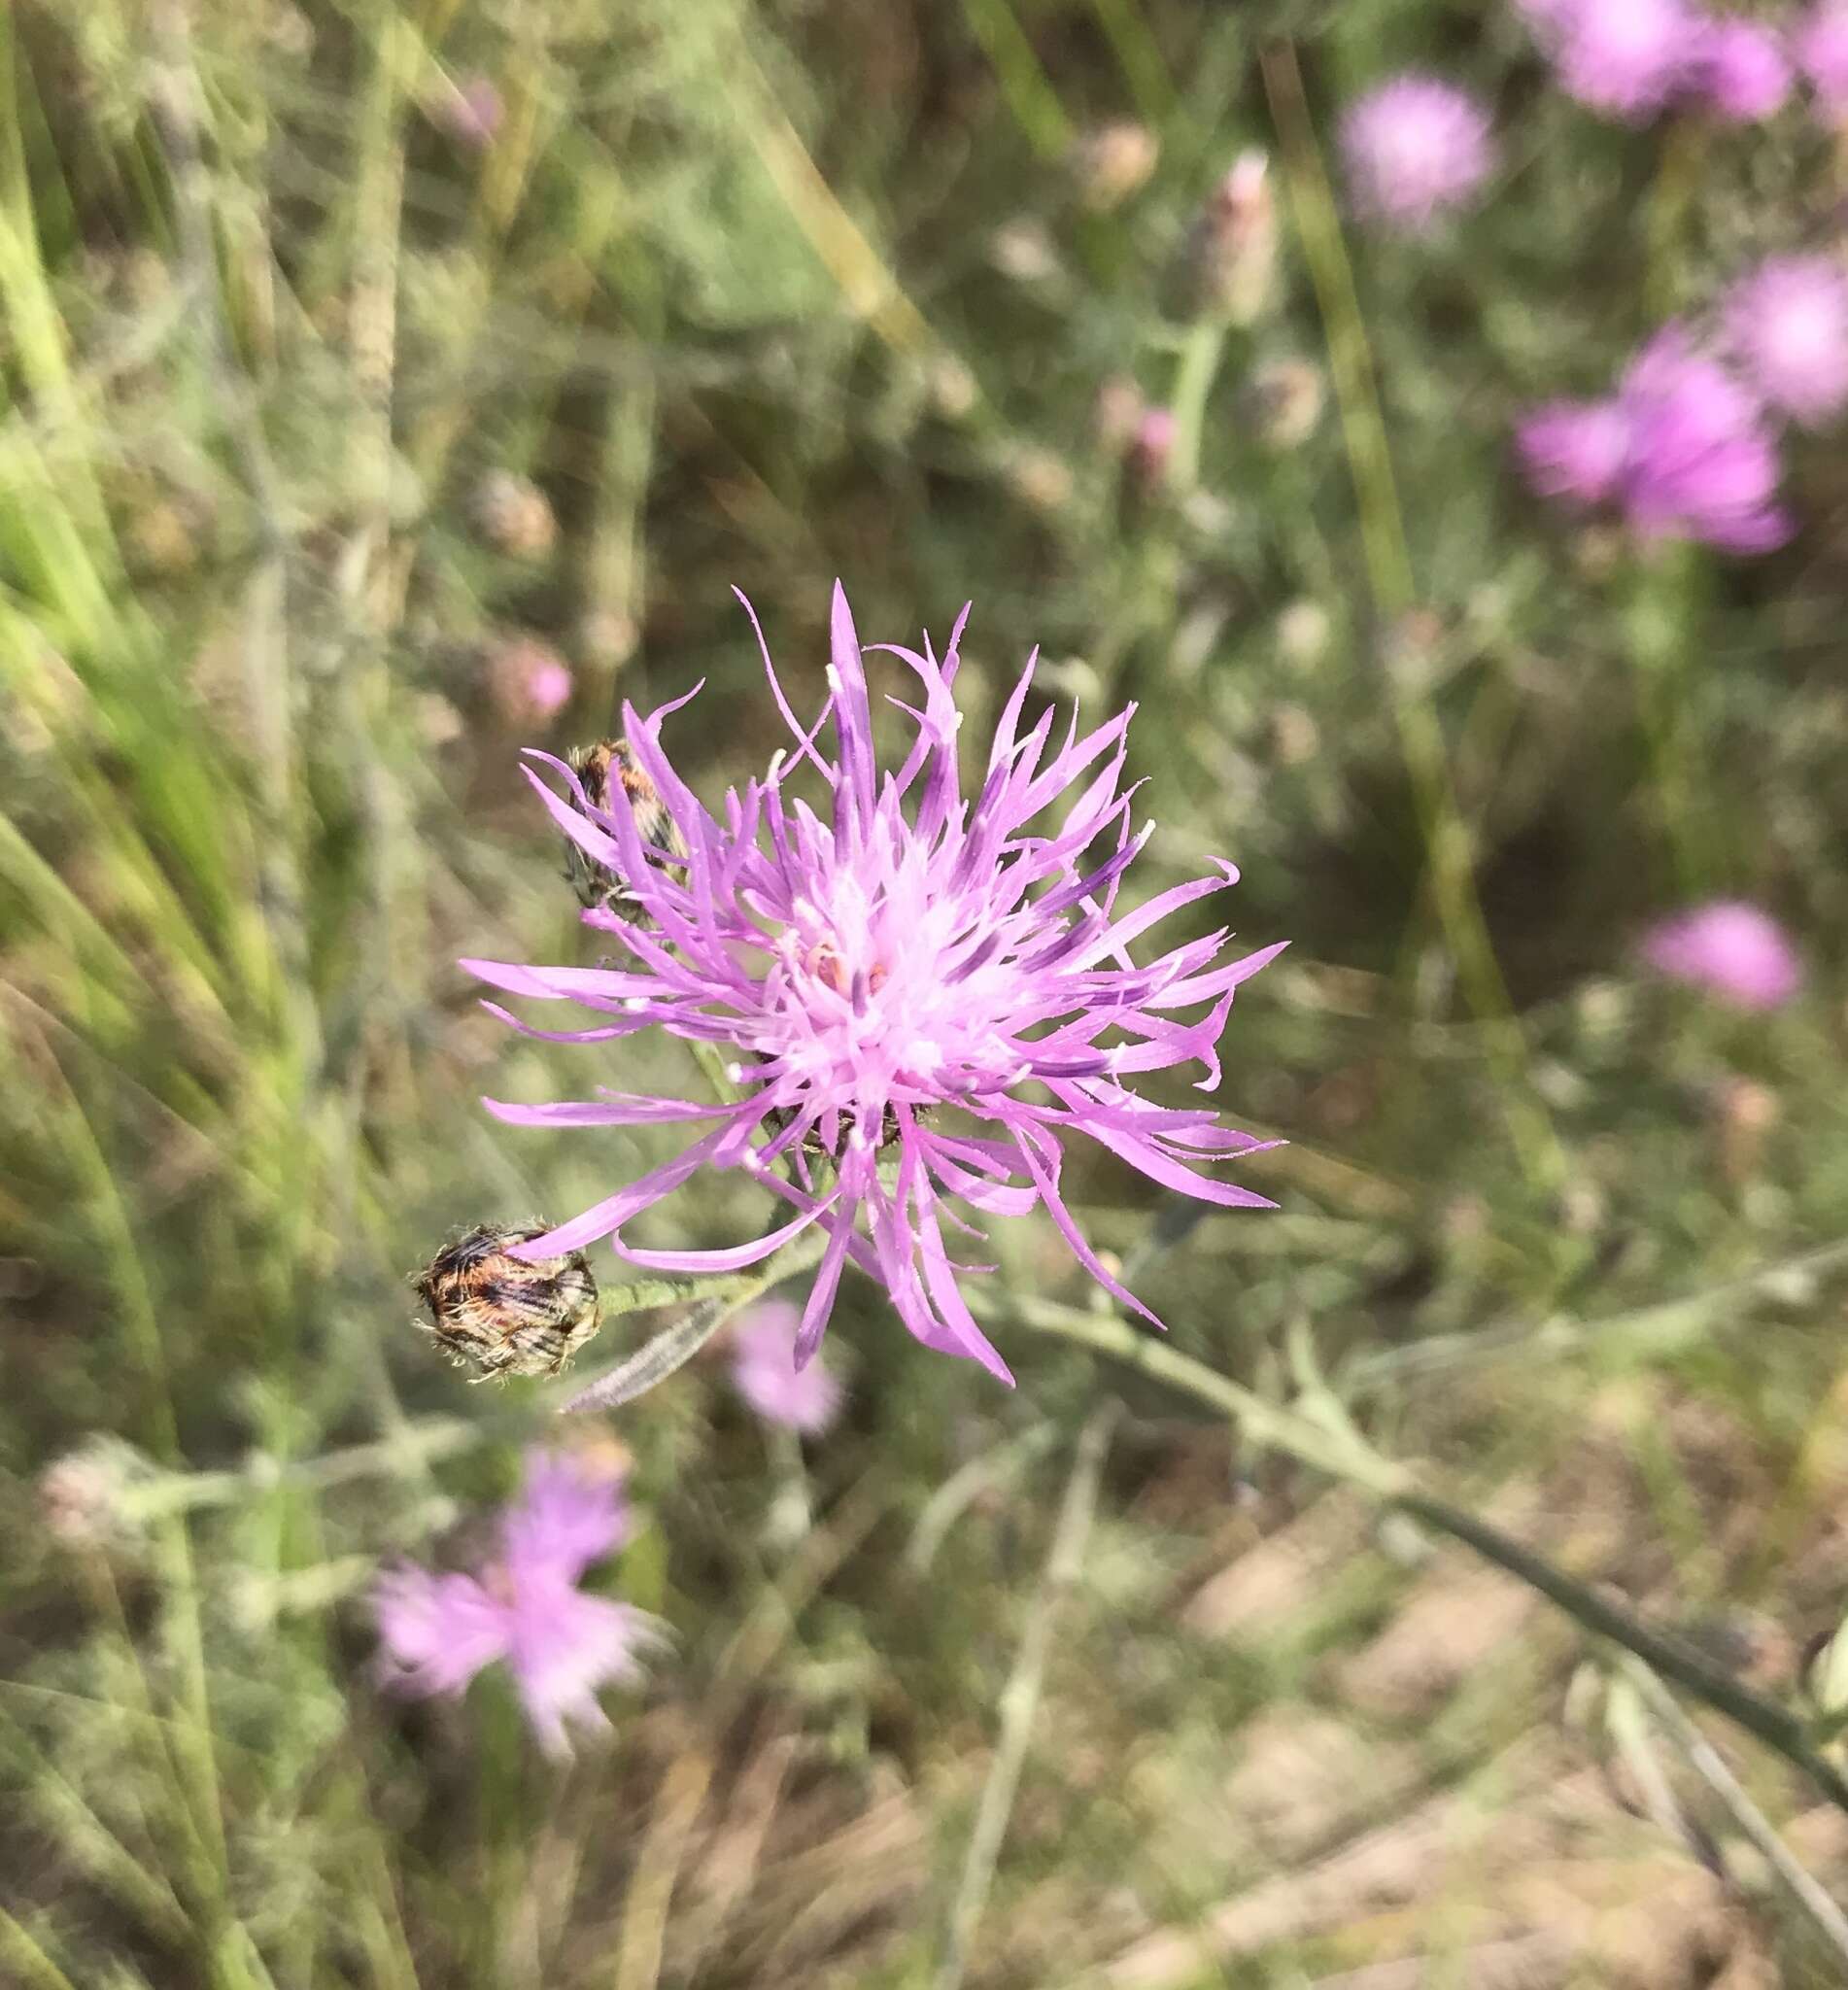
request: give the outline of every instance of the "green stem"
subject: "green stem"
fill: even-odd
[[[1324,328],[1338,410],[1354,489],[1365,564],[1376,609],[1385,623],[1393,624],[1416,602],[1417,591],[1370,345],[1333,198],[1320,159],[1293,50],[1284,43],[1266,52],[1262,65],[1266,90],[1285,155],[1290,197]],[[1529,1080],[1524,1033],[1514,1014],[1476,891],[1469,828],[1458,806],[1441,724],[1422,686],[1392,686],[1389,699],[1423,841],[1430,896],[1466,1000],[1481,1022],[1496,1067],[1510,1133],[1528,1182],[1551,1192],[1562,1185],[1569,1168],[1548,1114]]]
[[[1207,401],[1222,357],[1227,328],[1223,320],[1215,318],[1198,321],[1190,329],[1181,350],[1172,396],[1172,411],[1175,422],[1174,439],[1168,465],[1169,488],[1181,495],[1191,491],[1197,485]]]
[[[1831,1801],[1848,1814],[1848,1780],[1818,1751],[1800,1718],[1745,1688],[1730,1674],[1674,1637],[1650,1628],[1609,1598],[1483,1520],[1425,1491],[1410,1468],[1374,1454],[1323,1391],[1309,1391],[1309,1411],[1272,1403],[1112,1315],[1088,1313],[1028,1298],[1006,1300],[1004,1307],[1025,1326],[1082,1344],[1149,1374],[1233,1418],[1243,1433],[1303,1461],[1448,1535],[1542,1594],[1589,1631],[1614,1642],[1751,1733],[1806,1774]]]

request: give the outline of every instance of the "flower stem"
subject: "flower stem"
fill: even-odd
[[[1601,1592],[1574,1577],[1484,1520],[1426,1491],[1411,1468],[1373,1453],[1331,1398],[1314,1390],[1301,1399],[1308,1408],[1279,1405],[1247,1390],[1168,1345],[1146,1336],[1115,1316],[1083,1312],[1036,1299],[1010,1297],[1004,1306],[1022,1325],[1083,1344],[1161,1380],[1232,1418],[1243,1433],[1305,1462],[1463,1544],[1545,1596],[1591,1633],[1610,1640],[1749,1733],[1804,1772],[1836,1806],[1848,1814],[1848,1780],[1817,1750],[1803,1722],[1790,1710],[1751,1691],[1725,1669],[1671,1635],[1646,1625]]]
[[[1060,1607],[1077,1581],[1092,1527],[1108,1445],[1122,1406],[1109,1399],[1095,1408],[1079,1435],[1046,1565],[1000,1703],[1001,1729],[992,1765],[981,1795],[946,1933],[943,1955],[934,1981],[934,1990],[960,1990],[987,1901],[1025,1763]]]

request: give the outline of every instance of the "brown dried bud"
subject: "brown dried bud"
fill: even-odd
[[[1086,207],[1100,213],[1113,209],[1142,188],[1153,172],[1159,155],[1159,139],[1146,126],[1131,120],[1117,120],[1104,124],[1079,137],[1073,149],[1071,165],[1079,194]]]
[[[485,474],[476,487],[469,503],[470,516],[481,537],[497,552],[518,559],[538,559],[551,551],[557,539],[557,522],[549,500],[533,481],[509,470],[497,469]]]
[[[1185,303],[1194,316],[1248,326],[1260,315],[1270,301],[1276,270],[1278,230],[1266,154],[1254,149],[1242,154],[1208,200],[1189,231],[1184,252]]]
[[[511,1249],[545,1234],[545,1224],[521,1227],[480,1225],[445,1247],[430,1265],[412,1281],[431,1313],[432,1324],[416,1323],[434,1337],[457,1365],[475,1364],[484,1372],[474,1380],[510,1375],[556,1375],[600,1326],[600,1298],[587,1259],[582,1252],[530,1261],[508,1255]]]
[[[613,771],[628,798],[636,832],[641,842],[670,856],[685,857],[686,844],[649,776],[636,763],[627,741],[619,738],[572,749],[567,757],[593,811],[608,815]],[[605,909],[634,925],[651,923],[624,876],[592,859],[578,844],[565,838],[565,876],[584,908]]]

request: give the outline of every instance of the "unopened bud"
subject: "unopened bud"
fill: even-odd
[[[1185,300],[1192,315],[1247,326],[1262,314],[1271,299],[1277,261],[1277,222],[1266,154],[1254,149],[1242,154],[1208,200],[1189,230],[1185,253]]]
[[[1100,444],[1113,457],[1121,452],[1132,438],[1146,408],[1144,394],[1132,376],[1112,373],[1100,385],[1094,407],[1094,429]]]
[[[686,843],[648,773],[638,765],[626,739],[618,738],[572,749],[567,758],[592,811],[605,819],[603,826],[611,830],[612,778],[617,781],[628,800],[631,818],[641,845],[674,857],[686,856]],[[630,881],[613,870],[594,860],[574,841],[565,839],[565,877],[586,909],[602,909],[635,926],[652,924]]]
[[[1723,1081],[1713,1101],[1714,1135],[1721,1170],[1728,1182],[1738,1187],[1753,1179],[1759,1172],[1765,1137],[1781,1115],[1781,1104],[1776,1093],[1762,1084],[1739,1076]]]
[[[1095,212],[1106,212],[1117,206],[1142,188],[1152,174],[1159,155],[1159,142],[1154,132],[1135,120],[1114,120],[1079,137],[1073,150],[1072,168],[1083,205]]]
[[[445,83],[429,105],[430,120],[459,144],[479,150],[491,143],[501,124],[504,107],[497,87],[487,77],[475,76],[458,85]]]
[[[1036,221],[1024,219],[1000,225],[988,240],[989,258],[997,270],[1013,282],[1028,285],[1046,282],[1061,274],[1062,266],[1056,250],[1044,227]]]
[[[1295,669],[1306,672],[1319,663],[1326,654],[1331,635],[1330,619],[1325,609],[1313,600],[1301,599],[1288,604],[1279,615],[1276,626],[1276,639],[1281,656]]]
[[[530,636],[520,636],[497,646],[489,661],[488,685],[495,707],[509,725],[517,727],[551,718],[570,700],[573,688],[572,671],[552,647]]]
[[[450,1244],[412,1282],[429,1309],[432,1323],[418,1322],[459,1365],[476,1364],[483,1372],[476,1380],[512,1375],[555,1375],[596,1334],[600,1323],[600,1300],[587,1258],[580,1252],[530,1261],[509,1255],[511,1249],[544,1235],[544,1225],[516,1227],[481,1225]]]
[[[1277,761],[1286,767],[1302,766],[1317,758],[1320,745],[1319,731],[1315,719],[1308,709],[1300,704],[1290,703],[1278,705],[1271,714],[1269,728],[1273,752]]]
[[[533,481],[509,470],[497,469],[488,473],[478,482],[470,500],[470,517],[483,539],[496,551],[513,558],[537,559],[550,552],[557,539],[557,522],[549,500]]]
[[[1016,495],[1033,509],[1044,512],[1055,512],[1064,508],[1072,497],[1074,482],[1070,468],[1059,456],[1047,450],[1029,447],[1020,451],[1008,465],[1009,482]]]
[[[1177,435],[1177,422],[1173,411],[1164,406],[1146,409],[1136,425],[1125,457],[1126,466],[1133,485],[1146,496],[1159,489],[1166,477]]]
[[[132,1446],[113,1436],[98,1433],[50,1464],[39,1476],[37,1491],[39,1513],[48,1532],[68,1548],[91,1549],[132,1541],[142,1523],[133,1496],[159,1477],[157,1467]]]
[[[1295,450],[1310,438],[1320,421],[1325,399],[1322,374],[1314,364],[1299,359],[1287,358],[1266,361],[1253,370],[1241,399],[1247,428],[1263,446],[1281,453]]]

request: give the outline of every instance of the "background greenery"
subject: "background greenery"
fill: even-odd
[[[596,737],[614,707],[707,687],[671,737],[709,788],[761,761],[774,725],[733,583],[753,596],[790,681],[818,697],[828,584],[845,577],[864,635],[904,639],[975,602],[961,683],[974,738],[1031,644],[1094,714],[1139,700],[1133,753],[1160,831],[1139,870],[1148,891],[1233,854],[1242,937],[1295,944],[1242,998],[1228,1039],[1227,1112],[1292,1143],[1246,1170],[1282,1212],[1181,1214],[1100,1159],[1078,1200],[1191,1355],[1280,1400],[1308,1357],[1375,1444],[1782,1696],[1841,1611],[1848,1447],[1834,1242],[1848,1194],[1842,962],[1848,469],[1827,436],[1794,458],[1795,543],[1748,566],[1560,530],[1509,473],[1510,422],[1534,397],[1600,389],[1642,335],[1768,248],[1831,237],[1848,186],[1821,128],[1613,130],[1554,91],[1510,9],[1423,1],[966,0],[959,6],[633,0],[28,0],[0,15],[0,1305],[5,1312],[0,1980],[39,1986],[467,1986],[978,1982],[1757,1985],[1840,1980],[1739,1825],[1545,1604],[1143,1379],[1006,1323],[1010,1293],[1091,1303],[1048,1224],[1002,1230],[997,1326],[1019,1390],[915,1349],[870,1287],[848,1284],[829,1348],[852,1376],[849,1417],[807,1459],[812,1532],[766,1536],[770,1490],[796,1470],[702,1363],[613,1421],[651,1523],[613,1581],[676,1627],[676,1655],[569,1770],[537,1759],[497,1679],[448,1708],[380,1698],[363,1591],[381,1555],[428,1552],[511,1486],[546,1391],[470,1391],[412,1328],[406,1278],[456,1224],[575,1211],[663,1149],[646,1134],[547,1137],[488,1122],[475,1096],[581,1096],[586,1057],[518,1041],[477,1011],[457,953],[575,960],[584,942],[515,748]],[[1405,61],[1431,62],[1494,103],[1505,159],[1481,214],[1423,246],[1346,236],[1324,146],[1344,97]],[[1773,906],[1799,937],[1809,980],[1789,1011],[1747,1021],[1636,976],[1639,925],[1692,896],[1725,890]],[[1281,236],[1273,289],[1239,325],[1189,319],[1188,230],[1235,155],[1267,151]],[[125,1439],[186,1511],[76,1547],[44,1527],[36,1474],[99,1432]],[[982,1915],[955,1904],[1004,1707],[1023,1707],[1039,1641],[1039,1712]],[[1794,1771],[1715,1729],[1755,1800],[1828,1886],[1848,1874],[1848,1830]],[[569,659],[577,695],[536,734],[494,691],[524,637]],[[1167,474],[1143,477],[1099,415],[1128,383],[1183,418]],[[735,1242],[765,1215],[729,1178],[660,1212],[657,1241]],[[1159,143],[1147,183],[1112,200],[1093,134],[1127,119]],[[1280,439],[1262,386],[1288,360],[1328,398],[1308,433]],[[698,1074],[637,1044],[616,1081],[675,1091]],[[502,111],[486,142],[457,127],[457,92],[491,78]]]

